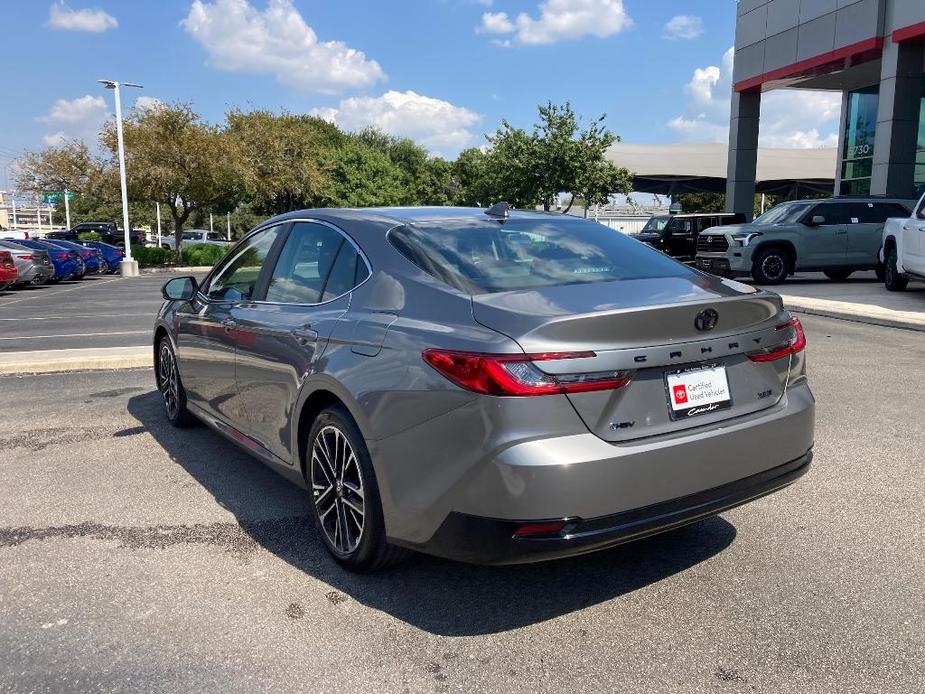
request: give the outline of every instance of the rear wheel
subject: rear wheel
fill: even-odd
[[[875,269],[876,277],[878,281],[884,282],[886,273],[885,266],[881,264],[878,264]]]
[[[386,543],[383,515],[378,488],[369,453],[362,436],[349,414],[342,406],[336,405],[323,410],[316,419],[310,431],[307,452],[306,471],[312,495],[312,507],[315,524],[325,545],[336,561],[349,570],[362,572],[380,569],[398,562],[407,554],[407,550]]]
[[[834,281],[844,281],[851,275],[853,271],[849,270],[837,269],[832,270],[828,270],[824,271],[825,276]]]
[[[186,405],[187,401],[185,390],[180,379],[175,356],[170,340],[165,336],[160,341],[158,351],[157,376],[157,384],[163,398],[167,417],[171,424],[176,427],[184,427],[193,423],[194,419],[187,409]]]
[[[895,292],[903,291],[907,288],[908,282],[907,278],[902,277],[897,268],[897,252],[895,247],[888,250],[885,265],[884,283],[887,290]]]
[[[752,275],[755,281],[760,284],[776,285],[784,282],[789,273],[790,265],[790,259],[784,250],[778,248],[762,249],[757,253],[752,266]]]

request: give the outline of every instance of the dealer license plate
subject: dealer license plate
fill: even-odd
[[[725,366],[710,366],[665,374],[669,404],[669,413],[673,419],[687,418],[730,408],[732,404]]]

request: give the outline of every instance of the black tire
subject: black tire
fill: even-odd
[[[357,572],[376,571],[398,563],[407,556],[408,550],[387,543],[379,491],[369,452],[361,433],[347,410],[342,405],[334,405],[322,411],[312,425],[306,448],[305,475],[311,494],[312,513],[319,536],[334,559],[346,569]]]
[[[883,282],[885,281],[886,271],[885,266],[879,263],[874,270],[878,281]]]
[[[85,272],[81,274],[76,275],[71,279],[76,280],[83,280],[85,276]]]
[[[169,422],[174,426],[180,428],[189,426],[196,421],[187,408],[187,397],[177,368],[176,357],[169,338],[165,336],[161,340],[158,346],[158,357],[156,367],[156,377],[158,389],[161,392],[165,407],[165,413]]]
[[[828,270],[824,271],[825,276],[831,280],[836,281],[843,281],[847,279],[853,272],[852,270],[836,269],[832,270]]]
[[[786,251],[780,248],[761,249],[754,258],[751,273],[754,280],[759,284],[776,285],[783,283],[786,279],[790,272],[791,261]]]
[[[897,292],[905,291],[908,284],[908,280],[900,275],[897,266],[897,252],[894,246],[888,250],[886,256],[884,279],[884,285],[888,291]]]

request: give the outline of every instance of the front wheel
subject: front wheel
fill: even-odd
[[[755,281],[760,284],[775,285],[783,283],[789,273],[790,260],[785,251],[777,248],[760,250],[754,259],[752,267],[752,276]]]
[[[169,338],[165,336],[160,341],[158,351],[157,376],[157,384],[162,396],[168,421],[174,426],[180,428],[188,426],[194,421],[186,406],[187,402],[186,394],[180,378],[175,355]]]
[[[332,406],[322,411],[316,419],[311,429],[307,450],[306,472],[312,496],[312,507],[315,524],[326,547],[338,563],[350,570],[361,572],[377,570],[399,562],[408,551],[386,542],[383,516],[378,488],[369,452],[363,438],[349,413],[341,406]]]
[[[899,292],[903,291],[907,288],[908,280],[899,273],[897,265],[897,252],[895,248],[891,248],[887,253],[884,271],[884,282],[885,286],[888,291]]]
[[[851,275],[853,271],[849,270],[836,269],[834,270],[828,270],[824,271],[825,276],[831,280],[836,281],[843,281],[847,279]]]

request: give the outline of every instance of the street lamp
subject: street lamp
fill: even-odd
[[[120,172],[121,193],[123,216],[125,252],[125,257],[120,266],[120,271],[123,276],[138,276],[138,266],[131,254],[131,240],[129,220],[123,134],[120,91],[120,87],[127,87],[142,88],[141,84],[127,83],[109,80],[97,80],[108,89],[114,90],[115,110],[117,125],[117,135]]]

